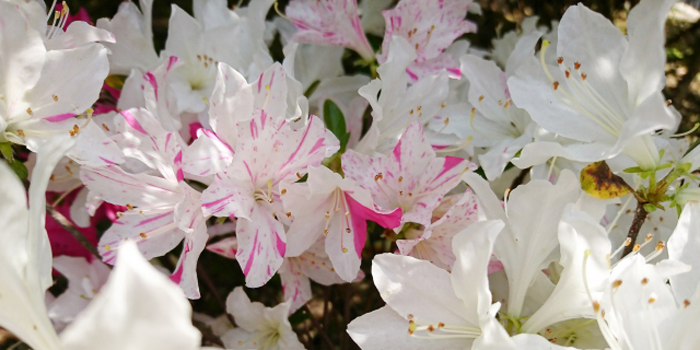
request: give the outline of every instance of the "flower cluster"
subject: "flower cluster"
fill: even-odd
[[[360,284],[377,290],[385,305],[344,320],[347,334],[361,349],[695,349],[700,340],[694,326],[700,321],[700,149],[676,131],[682,116],[665,97],[665,19],[675,0],[643,0],[628,12],[625,33],[604,17],[581,4],[569,7],[550,28],[527,18],[520,32],[508,32],[488,50],[472,47],[463,35],[476,32],[480,6],[468,0],[369,0],[290,0],[283,14],[273,0],[251,0],[246,7],[229,9],[224,0],[193,0],[193,16],[173,4],[164,49],[155,51],[151,0],[121,3],[115,16],[90,23],[89,17],[71,15],[67,5],[29,0],[0,0],[0,149],[6,161],[0,167],[0,225],[0,325],[33,349],[201,349],[204,344],[236,349],[301,349],[322,338],[329,347],[327,301],[320,318],[309,306],[322,285]],[[245,277],[222,302],[202,254],[235,260],[235,272]],[[221,300],[220,315],[193,314],[189,301],[203,298],[202,282]],[[259,288],[271,289],[279,304],[269,308],[247,296]],[[298,310],[316,330],[299,332]],[[31,172],[28,196],[18,176]],[[272,46],[283,45],[279,63]]]

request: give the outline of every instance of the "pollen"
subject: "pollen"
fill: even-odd
[[[329,230],[328,229],[324,229],[324,234],[326,237],[329,233]]]
[[[398,181],[400,184],[403,180],[403,176],[399,176]]]
[[[593,303],[593,309],[595,313],[598,313],[600,310],[600,306],[599,302],[595,301]]]
[[[484,97],[482,94],[481,97],[480,95],[478,99],[480,103],[482,100],[483,102]]]
[[[645,237],[645,242],[649,242],[653,237],[653,234],[652,233],[648,233]]]
[[[670,106],[672,104],[672,100],[668,99],[670,100],[666,100],[665,102],[667,106]]]
[[[587,74],[583,73],[581,73],[581,79],[585,81],[587,77]]]
[[[554,81],[553,84],[553,90],[557,90],[559,86],[560,85],[558,81]]]
[[[577,62],[574,63],[574,66],[575,70],[579,70],[581,66],[581,63],[577,61]]]
[[[134,208],[133,206],[127,203],[126,206],[128,210],[133,210]]]
[[[685,308],[689,307],[691,303],[690,302],[690,301],[686,299],[686,300],[683,301],[684,308]]]
[[[414,317],[414,315],[412,314],[408,314],[407,317],[409,320],[413,319]]]
[[[380,172],[380,174],[379,172],[376,176],[375,174],[374,180],[377,181],[381,179],[383,179],[383,173]]]
[[[559,64],[563,64],[564,60],[564,58],[562,57],[558,57],[557,61],[558,63]]]
[[[648,282],[648,277],[647,279],[646,277],[642,279],[641,282],[642,285],[646,285]]]
[[[567,79],[569,78],[571,73],[570,70],[566,70],[565,73]]]
[[[349,233],[351,233],[351,229],[348,227],[347,229],[346,227],[346,232]]]
[[[330,212],[326,212],[325,215],[326,220],[329,220],[330,218]]]
[[[665,245],[663,241],[658,241],[656,247],[655,246],[656,251],[659,251],[664,249],[665,247]]]
[[[103,247],[107,250],[111,250],[111,246],[108,244]]]
[[[30,107],[26,109],[27,114],[29,114],[31,116],[33,113],[31,108]]]
[[[446,102],[442,102],[441,104],[441,108],[445,108],[446,106]]]
[[[142,232],[141,231],[140,236],[141,238],[146,239],[149,237],[144,233]]]
[[[343,247],[342,250],[343,253],[347,253],[348,251],[349,250],[345,247]]]
[[[632,241],[630,237],[629,237],[625,240],[624,245],[625,247],[630,245]]]
[[[638,253],[641,248],[641,245],[637,243],[636,245],[635,243],[633,250],[636,254],[637,251]]]
[[[441,322],[439,322],[437,327],[440,328],[446,327],[445,326],[445,324]]]
[[[58,102],[59,99],[57,95],[53,94],[55,95],[52,95],[52,99],[56,102]]]
[[[291,212],[287,212],[286,214],[287,218],[291,218],[292,214]]]
[[[651,296],[648,300],[648,304],[651,304],[655,303],[656,299],[654,296]]]
[[[298,172],[297,171],[296,175],[300,180],[302,177],[302,175]]]
[[[72,170],[69,166],[65,166],[65,170],[72,175],[73,174]]]
[[[102,127],[107,131],[110,131],[109,127],[104,123],[102,123]]]
[[[283,195],[287,193],[287,189],[282,189],[281,192],[282,196]]]
[[[19,129],[16,131],[19,136],[24,137],[25,135],[23,130],[21,129]]]
[[[430,326],[426,329],[430,332],[432,332],[436,329],[431,325],[428,325]]]

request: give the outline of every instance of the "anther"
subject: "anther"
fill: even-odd
[[[401,176],[399,176],[398,181],[400,184],[403,180],[403,177]]]
[[[55,95],[52,95],[53,100],[56,102],[59,100],[57,95],[53,94]]]
[[[587,77],[587,74],[583,73],[581,73],[581,79],[585,81]]]
[[[670,100],[666,100],[665,102],[667,106],[670,106],[672,104],[672,100],[668,99]]]
[[[134,208],[133,206],[127,203],[126,206],[128,210],[133,210]]]
[[[642,285],[646,285],[648,282],[648,277],[647,279],[646,277],[642,279],[641,282]]]
[[[282,196],[283,195],[287,193],[287,189],[282,189],[281,192]]]
[[[140,232],[140,237],[142,237],[144,239],[148,238],[147,237],[147,235],[146,234],[142,232],[141,234]]]
[[[684,307],[685,308],[687,308],[691,304],[689,300],[688,301],[687,299],[683,301]]]
[[[482,100],[483,102],[484,97],[482,94],[481,97],[480,95],[478,99],[480,103]]]
[[[31,108],[29,106],[26,110],[27,114],[29,114],[31,116],[33,113]]]
[[[575,70],[579,70],[581,66],[581,63],[577,61],[577,62],[574,63],[574,66]]]
[[[559,82],[558,81],[554,81],[553,84],[553,90],[557,90],[559,86]]]
[[[343,253],[347,253],[348,251],[349,250],[345,247],[343,247],[342,250]]]
[[[600,306],[599,302],[595,301],[593,303],[593,308],[595,313],[598,313],[600,310]]]
[[[622,284],[622,280],[615,280],[612,285],[613,288],[617,288]]]
[[[564,62],[564,58],[562,57],[558,57],[557,62],[559,63],[557,64],[562,64]]]
[[[639,251],[641,247],[642,246],[638,243],[634,245],[633,252],[639,252]]]

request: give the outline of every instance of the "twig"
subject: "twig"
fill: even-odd
[[[318,322],[309,308],[307,304],[304,307],[306,312],[310,315],[310,318],[314,326],[319,332],[324,340],[328,345],[330,350],[334,347],[332,342],[326,333],[326,330],[321,328],[320,324]]]
[[[521,170],[518,176],[514,179],[509,188],[512,190],[522,184],[526,176],[529,172],[530,168],[526,168]]]
[[[326,287],[326,290],[324,298],[324,304],[323,318],[324,320],[323,325],[324,331],[328,326],[330,313],[328,312],[329,310],[330,304],[330,300],[332,285]]]
[[[646,202],[638,201],[638,202],[634,217],[632,224],[629,230],[628,237],[631,243],[625,247],[622,253],[621,258],[623,258],[629,254],[633,251],[636,244],[636,240],[643,224],[648,214],[648,212],[643,208]]]
[[[85,248],[99,260],[101,261],[102,259],[95,245],[89,240],[62,214],[47,202],[46,206],[46,210],[56,222],[57,222],[68,232]]]
[[[193,319],[192,322],[193,326],[195,326],[200,332],[205,340],[209,341],[211,343],[220,346],[224,346],[223,342],[215,335],[214,335],[209,326],[208,326],[202,322]]]
[[[225,301],[221,297],[207,272],[201,265],[197,265],[197,271],[199,276],[203,279],[205,283],[212,293],[214,297],[222,308],[227,318],[234,327],[237,327],[235,322],[232,316],[227,311]]]

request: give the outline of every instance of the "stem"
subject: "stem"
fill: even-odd
[[[639,232],[648,214],[648,212],[643,208],[646,202],[638,201],[633,221],[629,230],[628,236],[631,240],[631,243],[627,246],[624,249],[621,256],[621,259],[631,253],[634,249]]]
[[[51,205],[47,203],[46,206],[46,210],[55,221],[57,222],[86,249],[99,260],[102,261],[102,258],[99,253],[95,245],[82,234],[68,219],[55,208]]]

